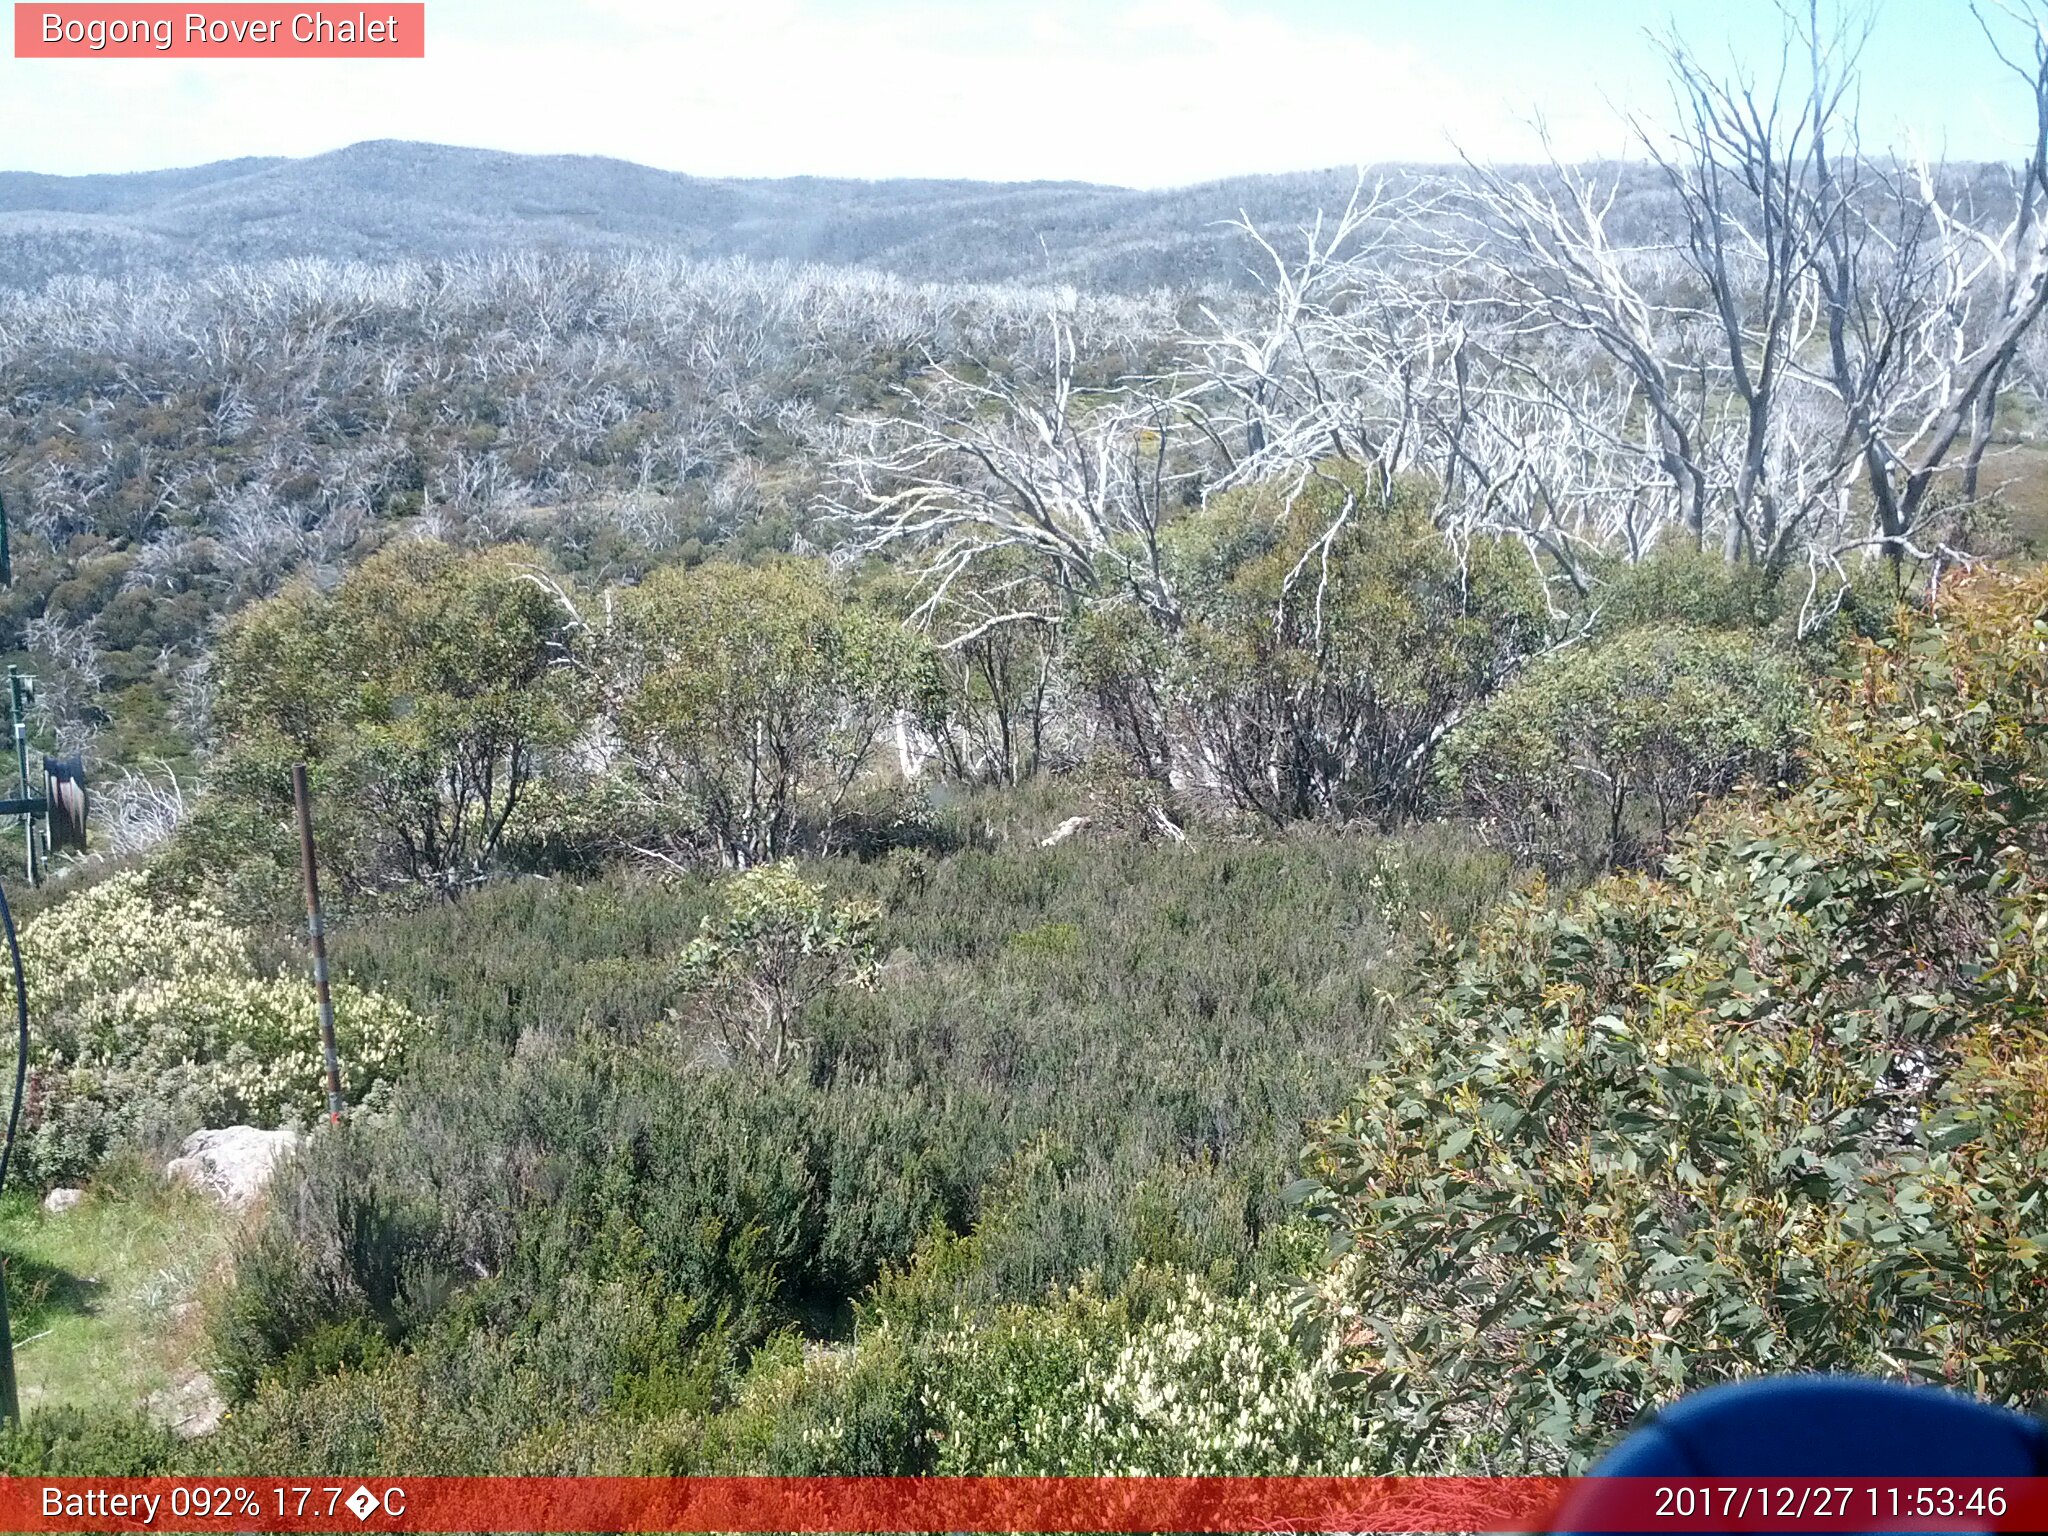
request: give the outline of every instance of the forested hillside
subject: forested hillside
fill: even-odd
[[[2048,851],[2048,601],[2037,433],[2048,401],[2048,146],[2003,177],[1864,156],[1854,135],[1853,46],[1823,32],[1769,100],[1677,51],[1678,126],[1631,164],[1304,182],[1324,209],[1155,244],[1127,194],[1084,188],[754,187],[398,147],[0,192],[58,229],[173,242],[123,276],[58,276],[0,293],[0,484],[14,538],[0,641],[37,679],[37,742],[86,754],[98,785],[94,847],[21,904],[35,1045],[0,1242],[20,1260],[29,1421],[0,1441],[18,1471],[795,1473],[1533,1471],[1581,1465],[1648,1407],[1711,1380],[1809,1366],[1951,1382],[2011,1403],[2044,1391],[2040,867]],[[239,1125],[302,1133],[265,1195],[227,1216],[165,1191],[159,1172],[191,1131]],[[348,1118],[325,1124],[289,775],[311,777]],[[101,1309],[50,1255],[110,1230],[149,1253],[210,1233],[232,1249]],[[130,1315],[168,1389],[81,1366],[86,1316]],[[2007,86],[2048,122],[2048,34],[2019,33]],[[1017,229],[1043,215],[1088,236],[1045,273],[1015,260]],[[369,187],[440,210],[404,251],[381,243]],[[1157,260],[1226,239],[1249,284]],[[984,205],[1010,264],[967,256]]]
[[[1074,285],[1099,292],[1244,290],[1268,278],[1271,263],[1236,230],[1240,221],[1288,229],[1341,206],[1360,174],[1352,168],[1243,177],[1156,191],[1078,183],[701,178],[598,157],[516,155],[442,145],[382,140],[304,159],[250,158],[166,171],[70,177],[0,171],[0,285],[34,288],[57,276],[144,279],[304,257],[363,263],[416,262],[517,253],[594,254],[864,267],[911,280]],[[1684,215],[1669,183],[1652,167],[1625,160],[1598,168],[1616,195],[1605,222],[1625,240],[1644,243],[1673,235]],[[2012,198],[2004,167],[1953,164],[1938,171],[1946,187],[1996,208]],[[1370,167],[1366,179],[1402,193],[1474,178],[1463,170],[1399,164]],[[1524,166],[1505,171],[1516,181],[1555,186],[1556,167]]]
[[[378,141],[303,160],[248,159],[162,172],[73,177],[0,173],[0,280],[33,287],[55,276],[150,276],[304,256],[376,262],[548,250],[858,265],[918,280],[1059,282],[1123,292],[1162,287],[1235,287],[1246,283],[1245,252],[1224,226],[1245,215],[1291,223],[1344,196],[1353,178],[1349,171],[1258,177],[1152,192],[1077,183],[1016,184],[937,181],[745,180],[694,177],[596,157],[523,156],[429,144]],[[1409,183],[1418,173],[1392,166],[1385,175]]]

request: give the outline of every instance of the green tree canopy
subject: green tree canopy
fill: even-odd
[[[1165,637],[1137,634],[1108,613],[1084,634],[1084,655],[1111,720],[1143,720],[1163,709],[1180,770],[1195,778],[1214,776],[1236,802],[1276,821],[1328,813],[1399,820],[1420,812],[1431,793],[1433,756],[1448,729],[1546,640],[1548,622],[1540,581],[1519,545],[1481,538],[1454,546],[1409,502],[1378,503],[1333,470],[1296,491],[1275,487],[1228,494],[1173,529],[1168,554],[1187,610],[1180,632]],[[1164,749],[1140,727],[1132,743],[1141,762],[1156,762]],[[1164,648],[1163,677],[1148,671]]]
[[[1786,774],[1811,719],[1811,693],[1796,663],[1753,635],[1666,627],[1630,631],[1565,650],[1536,664],[1471,713],[1447,739],[1439,770],[1451,794],[1489,822],[1519,855],[1554,865],[1610,866],[1659,853],[1708,796],[1724,794],[1745,776],[1772,782]]]
[[[337,860],[370,881],[392,873],[451,892],[484,872],[534,776],[541,752],[570,740],[582,718],[568,660],[574,617],[529,550],[512,545],[472,554],[424,540],[399,543],[371,558],[325,595],[306,582],[245,612],[223,637],[217,726],[224,740],[226,782],[264,801],[288,797],[288,764],[298,758],[315,765],[331,822],[353,825],[371,844],[359,861]]]
[[[942,708],[943,683],[930,645],[889,617],[842,600],[815,563],[790,559],[755,568],[725,564],[663,569],[621,595],[600,652],[613,717],[631,763],[656,794],[684,804],[727,863],[745,867],[789,852],[806,816],[828,832],[841,801],[871,759],[879,731],[901,710],[923,717]]]

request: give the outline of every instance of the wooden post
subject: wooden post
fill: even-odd
[[[293,767],[292,780],[299,833],[309,935],[313,959],[314,976],[324,1055],[331,1123],[340,1124],[344,1107],[337,1056],[322,912],[318,886],[306,767],[300,762]]]

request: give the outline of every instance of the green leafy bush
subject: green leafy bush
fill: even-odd
[[[1431,804],[1434,752],[1451,722],[1494,689],[1545,638],[1549,623],[1540,584],[1522,548],[1483,537],[1454,548],[1407,498],[1386,504],[1334,472],[1285,497],[1274,487],[1229,495],[1173,528],[1170,553],[1189,612],[1150,688],[1162,696],[1170,737],[1186,743],[1185,775],[1216,778],[1234,804],[1277,822],[1321,815],[1369,816],[1389,823],[1413,819]]]
[[[173,1431],[140,1413],[93,1412],[73,1407],[47,1407],[29,1410],[20,1423],[0,1428],[0,1475],[15,1477],[140,1477],[163,1476],[185,1470],[185,1448]]]
[[[815,563],[782,559],[759,568],[722,564],[660,570],[619,595],[613,620],[594,644],[610,712],[637,778],[656,799],[691,818],[721,860],[742,867],[793,853],[805,822],[828,836],[840,806],[869,760],[880,728],[901,710],[922,718],[942,708],[944,685],[933,649],[895,619],[841,599]]]
[[[201,899],[163,897],[138,872],[119,874],[42,912],[24,926],[21,943],[30,996],[32,1053],[21,1150],[25,1168],[45,1182],[86,1173],[111,1151],[183,1135],[196,1128],[314,1117],[325,1107],[325,1084],[313,987],[308,980],[264,978],[255,969],[249,936]],[[341,983],[333,991],[346,1091],[358,1099],[392,1075],[420,1025],[411,1012],[379,993]],[[0,969],[0,1010],[13,1008],[11,977]]]
[[[1718,551],[1671,540],[1636,561],[1617,558],[1591,560],[1601,619],[1612,632],[1667,626],[1691,630],[1757,632],[1767,628],[1781,615],[1786,589],[1763,565],[1750,561],[1730,562]]]
[[[1765,1371],[1840,1370],[1942,1381],[2001,1402],[2026,1403],[2048,1392],[2048,1309],[2041,1306],[2048,1160],[2048,983],[2040,959],[2048,918],[2048,573],[2020,579],[1980,573],[1951,584],[1936,622],[1906,621],[1894,641],[1864,650],[1862,677],[1839,688],[1811,745],[1812,777],[1788,799],[1735,802],[1682,843],[1663,878],[1611,877],[1559,910],[1539,900],[1511,911],[1438,966],[1439,1000],[1402,1032],[1353,1105],[1317,1142],[1308,1201],[1328,1218],[1342,1256],[1325,1284],[1325,1317],[1348,1341],[1403,1466],[1531,1469],[1584,1461],[1648,1407],[1713,1381]]]
[[[1333,1338],[1305,1346],[1284,1293],[1259,1291],[1220,1297],[1189,1276],[1143,1316],[1134,1316],[1130,1300],[1075,1292],[1057,1304],[1006,1307],[990,1318],[962,1318],[930,1339],[923,1357],[924,1406],[937,1444],[936,1471],[947,1474],[1058,1476],[1143,1475],[1341,1475],[1371,1470],[1370,1431],[1341,1390],[1341,1351]]]
[[[1812,717],[1811,691],[1796,664],[1760,639],[1738,633],[1662,628],[1630,631],[1585,643],[1538,662],[1463,720],[1445,743],[1439,770],[1449,792],[1488,824],[1519,856],[1557,867],[1612,867],[1654,858],[1708,797],[1725,794],[1744,778],[1771,784],[1788,775]]]
[[[790,861],[740,873],[721,886],[719,913],[705,918],[699,934],[682,952],[681,969],[695,1009],[710,1015],[734,1058],[761,1062],[777,1073],[808,1044],[793,1032],[799,1016],[811,1002],[835,986],[872,984],[875,966],[873,931],[881,911],[868,901],[829,902],[823,886],[804,880]]]
[[[1624,560],[1612,554],[1589,558],[1590,594],[1601,633],[1660,627],[1769,635],[1784,650],[1825,668],[1845,641],[1888,635],[1904,602],[1912,600],[1912,580],[1883,560],[1852,561],[1825,579],[1749,561],[1729,562],[1716,550],[1668,542],[1638,560]]]
[[[471,554],[431,540],[407,540],[376,554],[327,594],[304,582],[242,613],[222,639],[218,654],[221,751],[214,778],[224,796],[277,812],[290,807],[290,763],[311,763],[323,821],[322,851],[326,864],[348,886],[367,889],[398,879],[452,894],[487,872],[548,751],[573,738],[585,707],[567,666],[576,619],[534,552],[513,544]]]

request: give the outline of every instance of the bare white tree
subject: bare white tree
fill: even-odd
[[[33,717],[56,737],[60,751],[73,752],[88,749],[97,731],[92,714],[98,704],[103,677],[100,637],[93,622],[75,623],[49,612],[30,619],[24,628],[24,641],[35,682]]]
[[[167,841],[185,819],[188,808],[182,784],[168,763],[159,762],[154,773],[123,767],[119,776],[95,788],[95,840],[100,852],[117,859],[145,853]]]
[[[1676,231],[1621,217],[1619,193],[1643,172],[1552,163],[1533,174],[1475,165],[1400,199],[1361,191],[1336,221],[1311,227],[1293,259],[1253,227],[1245,232],[1270,267],[1262,303],[1249,313],[1208,314],[1176,403],[1214,452],[1212,487],[1314,474],[1332,460],[1360,464],[1382,490],[1410,471],[1432,480],[1446,529],[1521,536],[1562,579],[1582,585],[1585,553],[1611,549],[1637,559],[1674,534],[1738,560],[1832,568],[1857,548],[1913,554],[1938,503],[1975,498],[2000,394],[2034,363],[2028,347],[2047,296],[2048,43],[2033,5],[1978,13],[1998,57],[2027,90],[2036,133],[1997,210],[1947,168],[1867,155],[1858,133],[1856,79],[1868,21],[1810,0],[1791,8],[1775,73],[1716,72],[1675,37],[1664,42],[1675,108],[1667,126],[1632,125],[1678,218]],[[2023,29],[2027,47],[2012,47],[2001,27]]]
[[[1183,474],[1173,461],[1175,414],[1165,400],[1130,385],[1088,387],[1077,376],[1078,347],[1070,319],[1055,313],[1045,331],[1046,358],[1030,375],[951,367],[932,360],[918,386],[902,391],[904,414],[866,420],[862,446],[840,462],[829,510],[851,529],[855,550],[912,552],[925,587],[916,617],[925,621],[945,606],[962,574],[1008,550],[1028,553],[1045,579],[1041,589],[1065,608],[1111,586],[1134,597],[1164,623],[1177,621],[1178,603],[1161,561],[1160,535]],[[1062,610],[1033,602],[982,615],[971,634],[1008,623],[1059,623]]]
[[[1668,135],[1637,127],[1686,221],[1674,283],[1656,249],[1622,244],[1607,229],[1613,189],[1559,164],[1542,183],[1472,167],[1473,258],[1488,271],[1490,289],[1538,327],[1586,336],[1636,396],[1643,423],[1640,454],[1664,475],[1664,516],[1733,557],[1782,563],[1812,539],[1837,552],[1872,541],[1896,557],[1912,550],[1938,478],[1961,444],[1961,494],[1974,497],[1998,396],[2048,296],[2048,240],[2042,214],[2048,107],[2048,48],[2030,11],[2031,56],[1999,55],[2027,87],[2037,128],[2001,227],[1961,203],[1942,168],[1868,156],[1860,142],[1854,83],[1868,22],[1830,16],[1813,0],[1789,18],[1780,69],[1769,83],[1714,72],[1676,39],[1666,45],[1678,116]],[[1841,519],[1852,478],[1871,511],[1870,533]],[[1545,391],[1541,355],[1518,365],[1528,395]]]

